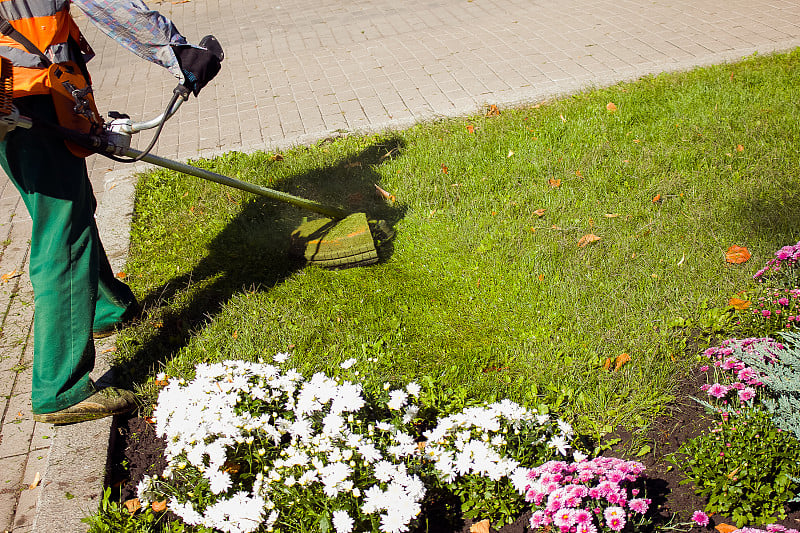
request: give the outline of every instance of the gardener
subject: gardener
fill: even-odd
[[[93,216],[96,204],[84,159],[73,155],[64,142],[36,129],[16,128],[0,142],[0,164],[19,191],[32,219],[30,273],[35,299],[32,405],[34,421],[50,423],[74,423],[132,411],[136,405],[133,392],[113,387],[97,388],[88,377],[96,359],[93,338],[103,336],[137,315],[140,308],[131,290],[114,276],[100,240]],[[1,0],[0,13],[11,25],[0,24],[4,35],[0,35],[0,54],[13,62],[13,103],[24,116],[55,123],[57,116],[50,92],[47,63],[75,62],[87,78],[85,63],[93,54],[69,13],[70,0]],[[100,29],[134,53],[171,71],[194,95],[219,72],[221,58],[207,49],[189,45],[170,20],[146,7],[141,0],[72,0]]]

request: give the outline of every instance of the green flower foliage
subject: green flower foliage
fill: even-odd
[[[753,410],[744,412],[740,417],[724,416],[710,432],[701,435],[683,444],[677,453],[671,457],[671,461],[682,469],[687,478],[683,483],[693,483],[697,493],[707,499],[706,511],[730,516],[740,528],[746,524],[761,525],[785,518],[784,504],[792,498],[800,487],[797,479],[800,474],[800,463],[796,460],[800,455],[800,443],[788,433],[776,427],[767,413]]]

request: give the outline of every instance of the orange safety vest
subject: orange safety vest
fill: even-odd
[[[68,44],[70,35],[77,44],[83,41],[79,28],[69,13],[69,0],[0,0],[0,12],[14,28],[25,36],[55,64],[72,59]],[[10,37],[0,34],[0,55],[12,61],[13,67],[13,98],[30,95],[49,93],[48,71],[41,58],[28,52],[22,45]]]

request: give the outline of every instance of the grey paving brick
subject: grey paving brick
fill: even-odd
[[[23,475],[25,471],[27,457],[18,455],[14,457],[0,458],[0,531],[9,531],[13,528],[14,516],[21,489]]]
[[[2,441],[0,441],[0,459],[23,455],[27,455],[34,429],[34,423],[29,412],[26,413],[18,406],[9,410],[10,415],[5,423],[0,428],[0,435],[2,435]]]

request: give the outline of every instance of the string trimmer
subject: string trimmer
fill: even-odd
[[[164,113],[151,120],[143,122],[134,122],[126,115],[113,112],[108,115],[114,120],[105,124],[102,133],[94,135],[80,133],[52,124],[21,116],[12,101],[11,62],[2,57],[2,72],[0,76],[0,140],[9,132],[17,127],[28,128],[46,128],[61,137],[117,161],[130,162],[141,161],[241,190],[317,213],[326,217],[304,222],[292,233],[290,254],[326,268],[343,268],[373,264],[379,261],[375,241],[392,237],[392,231],[384,221],[369,221],[365,213],[352,213],[343,209],[236,179],[149,153],[166,120],[173,116],[183,102],[188,99],[189,91],[180,84],[175,90],[173,96]],[[130,148],[132,134],[158,127],[148,149],[141,151]]]

